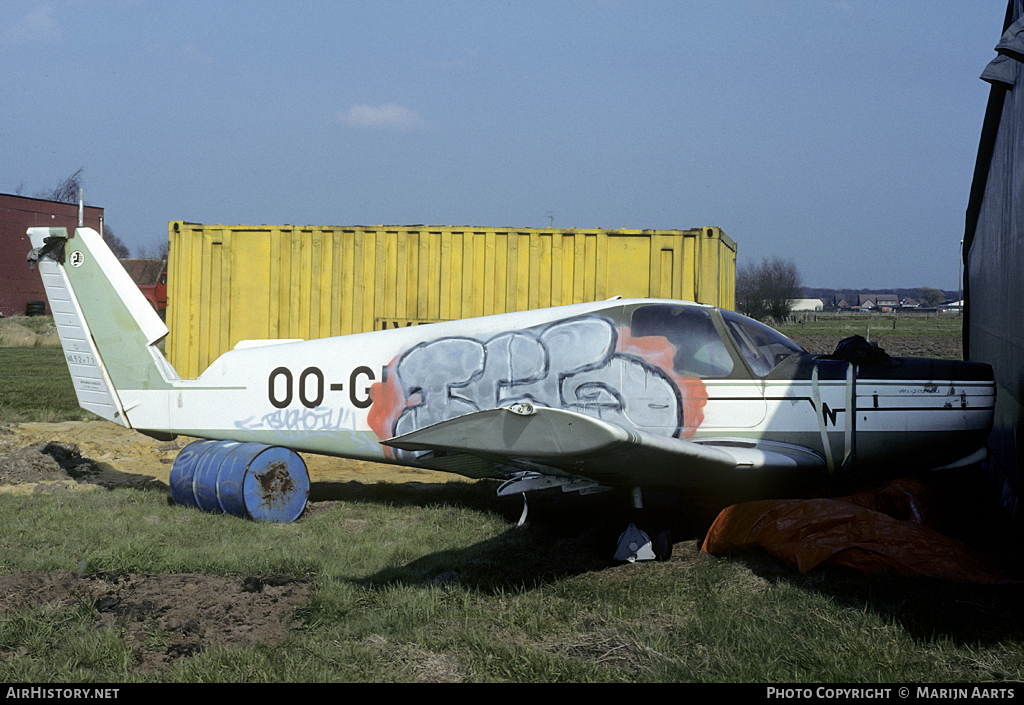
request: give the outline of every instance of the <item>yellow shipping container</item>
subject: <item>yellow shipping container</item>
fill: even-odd
[[[215,359],[241,340],[272,338],[319,338],[400,326],[623,297],[684,299],[733,309],[736,244],[716,227],[687,230],[619,230],[482,228],[441,226],[293,226],[203,225],[176,221],[169,223],[168,302],[168,358],[183,377],[196,377]]]

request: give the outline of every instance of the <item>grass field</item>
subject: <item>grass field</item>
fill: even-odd
[[[81,420],[97,417],[83,410],[79,406],[61,347],[38,348],[34,347],[0,347],[0,421],[15,422],[53,422],[63,420]]]
[[[98,615],[118,615],[118,606],[87,599],[10,607],[0,614],[0,678],[5,682],[219,682],[390,681],[881,683],[1017,683],[1024,677],[1024,588],[1021,584],[977,585],[830,570],[799,574],[762,555],[712,557],[697,550],[706,524],[678,516],[675,554],[669,562],[617,565],[608,559],[627,517],[606,501],[569,501],[517,528],[518,506],[498,502],[491,482],[455,482],[429,487],[345,483],[292,525],[265,525],[175,505],[159,489],[0,494],[0,578],[66,572],[73,583],[87,575],[184,574],[247,576],[289,575],[312,580],[312,597],[293,610],[294,626],[281,641],[231,647],[198,644],[194,651],[176,651],[160,666],[142,668],[141,654],[173,641],[157,610],[147,617],[144,644],[133,641],[126,626],[97,629]],[[59,348],[0,349],[0,422],[80,418]],[[984,510],[960,507],[974,539],[995,536]]]
[[[671,562],[610,565],[599,521],[514,526],[492,505],[494,485],[484,484],[443,490],[428,500],[341,501],[286,526],[269,526],[169,505],[162,493],[135,490],[0,498],[0,558],[4,571],[100,570],[112,573],[286,574],[308,576],[316,584],[311,601],[294,612],[300,622],[281,643],[203,650],[155,671],[135,670],[133,651],[116,630],[95,631],[97,605],[84,602],[58,609],[41,605],[0,616],[0,677],[6,682],[406,681],[883,683],[940,682],[1016,682],[1024,675],[1020,589],[1015,586],[975,586],[828,571],[800,576],[760,557],[712,558],[683,545]],[[161,639],[158,613],[152,615],[151,639]]]

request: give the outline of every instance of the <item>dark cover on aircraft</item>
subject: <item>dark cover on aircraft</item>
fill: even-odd
[[[830,357],[860,364],[867,364],[892,366],[898,364],[876,343],[871,342],[858,334],[841,340]]]

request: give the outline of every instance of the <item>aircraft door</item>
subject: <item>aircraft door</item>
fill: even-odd
[[[622,391],[624,415],[636,426],[657,432],[684,438],[692,436],[696,431],[752,428],[761,423],[766,416],[766,404],[760,384],[746,376],[741,362],[735,360],[711,317],[711,308],[664,303],[641,306],[633,311],[629,326],[620,327],[616,350],[624,358],[619,366],[619,387]]]

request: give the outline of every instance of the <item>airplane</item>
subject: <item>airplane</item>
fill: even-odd
[[[539,489],[588,494],[624,487],[640,510],[645,489],[697,493],[714,486],[754,484],[765,478],[848,478],[883,466],[958,467],[982,460],[994,413],[995,387],[991,367],[978,363],[932,359],[814,355],[765,324],[725,309],[672,299],[616,299],[313,340],[243,341],[217,359],[197,379],[181,379],[156,346],[169,331],[94,229],[28,228],[33,249],[28,259],[38,263],[80,405],[104,419],[161,439],[182,435],[217,441],[253,442],[304,452],[447,471],[474,478],[500,478],[499,496],[523,495]],[[647,534],[632,525],[621,537],[616,559],[639,560],[670,555],[671,543],[652,546]]]

